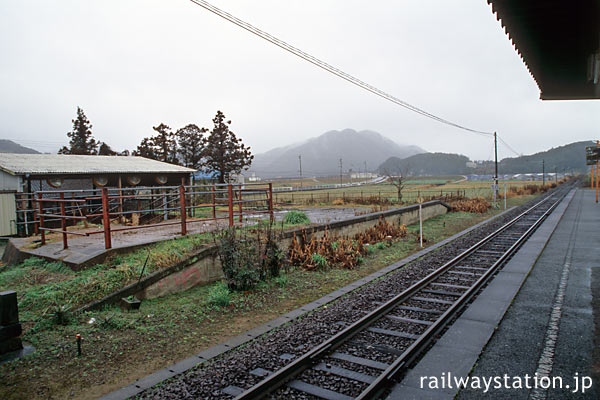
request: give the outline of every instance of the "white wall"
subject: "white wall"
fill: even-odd
[[[19,187],[20,180],[19,177],[11,175],[3,171],[0,171],[0,191],[10,190],[21,191]]]

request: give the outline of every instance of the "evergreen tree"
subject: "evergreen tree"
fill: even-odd
[[[214,126],[208,137],[204,139],[204,148],[202,165],[207,172],[216,172],[217,174],[219,183],[223,183],[233,174],[240,173],[242,169],[247,169],[251,164],[254,157],[250,151],[250,147],[246,147],[229,128],[231,121],[225,121],[225,116],[221,111],[217,111],[217,114],[213,120]]]
[[[137,149],[133,151],[133,155],[158,160],[158,156],[155,151],[153,143],[151,138],[144,138],[141,142],[137,147]]]
[[[134,155],[174,164],[178,164],[177,149],[177,144],[175,140],[175,135],[171,132],[170,127],[162,123],[161,124],[153,128],[158,134],[149,138],[144,138],[133,153]]]
[[[114,156],[120,154],[115,151],[107,144],[104,142],[100,142],[99,150],[98,151],[98,155]]]
[[[66,133],[70,140],[69,143],[69,147],[65,146],[59,150],[59,154],[95,155],[97,152],[98,143],[93,136],[91,130],[92,126],[81,108],[77,106],[77,115],[76,119],[72,120],[73,126],[73,131]]]
[[[194,124],[189,124],[184,127],[179,129],[175,134],[178,144],[178,153],[181,163],[186,167],[195,169],[199,169],[201,165],[204,138],[203,133],[209,131],[205,128],[200,128]]]
[[[175,164],[178,164],[177,153],[177,145],[174,134],[171,132],[171,128],[162,123],[161,124],[153,128],[158,134],[151,138],[157,156],[159,161]]]

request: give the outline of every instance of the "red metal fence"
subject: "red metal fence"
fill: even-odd
[[[103,233],[106,250],[112,248],[112,233],[117,232],[165,226],[180,225],[182,235],[186,235],[190,224],[201,222],[227,220],[230,227],[237,222],[242,223],[244,217],[267,215],[273,222],[273,200],[272,183],[266,184],[234,184],[190,185],[147,187],[107,188],[85,190],[37,191],[35,195],[21,200],[30,203],[36,201],[36,207],[25,211],[26,216],[32,214],[24,228],[30,229],[29,225],[34,223],[33,232],[41,235],[41,245],[46,244],[46,232],[61,233],[63,242],[63,248],[68,248],[68,235],[90,236]],[[74,231],[68,227],[80,223],[96,223],[103,228]]]

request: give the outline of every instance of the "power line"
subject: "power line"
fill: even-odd
[[[305,52],[238,18],[227,12],[216,7],[204,0],[190,0],[191,2],[246,30],[255,35],[331,73],[351,83],[368,91],[389,101],[416,113],[444,124],[477,134],[485,136],[492,136],[493,132],[488,132],[472,129],[458,124],[435,115],[408,103],[371,85],[366,83],[355,77]]]
[[[505,141],[499,136],[498,137],[498,138],[502,144],[504,144],[508,149],[519,157],[522,155],[516,151]]]

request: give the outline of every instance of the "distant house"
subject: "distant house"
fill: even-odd
[[[195,170],[142,157],[124,156],[73,155],[0,153],[0,236],[17,234],[16,224],[17,220],[16,214],[15,193],[31,193],[42,190],[78,190],[102,187],[125,187],[171,185],[179,185],[184,179],[186,183]]]

